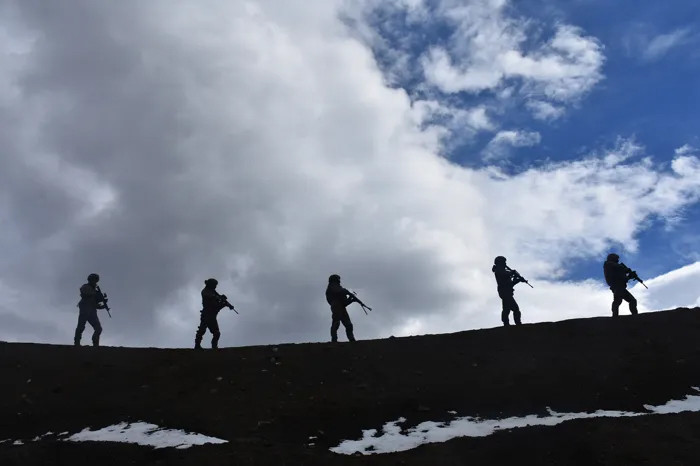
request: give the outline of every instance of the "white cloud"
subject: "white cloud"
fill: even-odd
[[[509,2],[484,0],[465,3],[443,0],[440,12],[455,23],[456,29],[449,47],[434,47],[424,56],[423,65],[427,80],[445,92],[451,93],[463,91],[474,92],[499,89],[512,79],[520,79],[527,93],[536,93],[554,101],[567,102],[578,98],[590,90],[602,77],[601,69],[604,60],[601,43],[592,37],[584,35],[581,29],[571,25],[558,25],[552,39],[528,50],[525,45],[529,30],[528,22],[508,16]]]
[[[671,50],[687,43],[692,39],[690,28],[680,28],[668,33],[658,35],[648,40],[642,51],[642,57],[648,61],[654,61],[659,59],[665,55]]]
[[[446,104],[412,103],[403,90],[389,88],[368,45],[348,35],[346,26],[338,20],[341,3],[326,0],[285,2],[182,4],[168,2],[79,4],[80,14],[65,5],[36,9],[21,1],[22,21],[13,18],[12,28],[38,36],[1,81],[16,91],[4,91],[0,117],[13,125],[1,133],[0,216],[15,234],[0,236],[3,259],[0,281],[12,296],[32,296],[33,313],[10,302],[0,302],[0,339],[70,342],[76,318],[77,289],[90,271],[98,271],[112,304],[114,319],[104,321],[106,344],[153,346],[190,346],[198,318],[198,294],[204,279],[215,275],[242,315],[222,314],[223,345],[327,340],[329,314],[323,295],[327,275],[336,272],[376,310],[368,318],[352,309],[359,339],[404,332],[442,331],[498,325],[500,306],[490,268],[494,255],[505,254],[537,288],[518,291],[526,322],[609,313],[609,292],[597,283],[562,283],[555,281],[571,257],[599,257],[614,242],[634,250],[637,233],[650,216],[670,217],[697,201],[700,194],[698,159],[689,155],[677,156],[670,170],[630,156],[625,145],[588,158],[535,168],[512,177],[492,167],[478,170],[457,166],[439,155],[442,125],[423,126],[425,116],[487,130],[499,124],[487,108],[455,110]],[[586,41],[573,37],[542,55],[522,53],[534,61],[527,78],[555,88],[576,74],[545,71],[546,56],[567,66],[567,56],[585,57]],[[536,133],[515,131],[497,137],[500,145],[535,144]],[[490,11],[502,19],[502,2],[481,3],[486,20]],[[94,174],[94,179],[76,188],[75,174]],[[0,59],[10,56],[12,44],[0,43]]]
[[[548,102],[539,100],[532,100],[527,102],[527,106],[531,111],[534,117],[540,120],[549,121],[555,120],[561,117],[566,112],[563,106],[556,106]]]
[[[649,288],[648,290],[639,285],[635,286],[634,292],[638,295],[638,299],[646,309],[671,309],[679,307],[700,307],[700,290],[697,285],[700,281],[700,262],[699,261],[654,278],[644,281]]]
[[[507,156],[511,147],[527,147],[536,145],[540,143],[541,137],[538,132],[534,132],[511,130],[501,130],[493,137],[484,150],[484,156],[486,160],[493,160]]]
[[[675,154],[680,156],[681,155],[688,155],[697,153],[697,149],[694,147],[688,144],[684,144],[684,145],[676,149],[675,150]]]
[[[523,101],[537,119],[548,121],[555,120],[564,114],[568,105],[580,99],[602,79],[603,47],[597,39],[586,35],[581,29],[569,24],[553,24],[549,36],[542,33],[546,26],[531,18],[517,17],[515,12],[516,4],[506,0],[472,0],[468,1],[442,0],[435,2],[428,8],[424,2],[364,0],[345,4],[344,17],[352,18],[351,29],[379,56],[387,81],[394,86],[405,86],[422,99],[427,93],[432,100],[446,99],[448,107],[456,105],[448,94],[467,93],[487,106],[490,113],[500,113],[514,102]],[[433,27],[438,27],[447,32],[435,37]],[[377,30],[369,25],[382,24]]]

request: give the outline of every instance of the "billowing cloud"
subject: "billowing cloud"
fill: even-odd
[[[635,247],[635,236],[647,218],[672,216],[698,200],[700,172],[696,156],[677,154],[670,168],[643,157],[624,144],[578,160],[535,168],[510,176],[495,168],[467,169],[441,155],[440,137],[456,119],[473,128],[496,128],[495,117],[484,108],[455,109],[443,103],[417,105],[402,88],[389,87],[372,51],[342,19],[343,2],[322,0],[246,3],[220,1],[199,5],[161,1],[102,3],[74,0],[55,5],[35,0],[4,2],[0,31],[13,31],[0,44],[0,148],[0,217],[4,222],[0,240],[0,339],[70,342],[77,315],[77,291],[89,272],[100,272],[114,312],[105,323],[105,344],[190,346],[198,319],[199,293],[204,279],[214,275],[242,314],[221,314],[222,345],[327,340],[330,315],[323,294],[328,274],[339,273],[375,310],[370,317],[354,313],[358,337],[497,325],[499,304],[490,267],[494,255],[504,254],[529,278],[543,282],[523,303],[539,303],[529,318],[551,319],[563,315],[556,295],[597,308],[596,285],[555,281],[571,257],[598,257],[613,243]],[[552,90],[552,98],[573,94],[556,90],[576,73],[542,71],[549,53],[520,55],[533,61],[518,76]],[[557,64],[588,53],[586,38],[565,27],[548,43]]]
[[[574,25],[557,22],[546,24],[532,18],[518,16],[517,3],[506,0],[472,0],[468,1],[442,0],[435,2],[392,0],[363,0],[347,3],[342,11],[358,37],[374,51],[387,80],[393,86],[407,88],[412,97],[423,98],[425,94],[448,100],[454,95],[487,102],[492,112],[503,112],[505,107],[521,103],[538,119],[549,121],[561,117],[569,106],[582,98],[603,78],[604,49],[600,41]]]
[[[538,94],[556,101],[567,101],[578,98],[587,92],[602,78],[601,69],[604,59],[601,45],[595,38],[585,35],[580,29],[570,25],[558,25],[550,39],[534,49],[525,46],[528,35],[528,23],[509,16],[506,12],[509,5],[507,1],[484,0],[466,3],[446,1],[441,2],[443,15],[455,24],[455,30],[449,47],[434,47],[422,62],[427,80],[447,93],[463,91],[474,92],[497,89],[512,79],[521,80],[525,92]]]

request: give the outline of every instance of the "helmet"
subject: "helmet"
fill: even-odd
[[[494,260],[494,264],[505,264],[506,262],[506,258],[503,256],[497,256]]]
[[[333,274],[329,276],[329,283],[340,283],[341,278],[340,277],[340,276],[336,274]]]
[[[89,282],[98,282],[100,278],[98,274],[94,273],[92,273],[88,275],[87,280]]]
[[[214,278],[210,278],[204,281],[204,282],[206,286],[214,286],[218,285],[218,280],[217,280]]]
[[[610,253],[607,257],[607,261],[615,262],[619,262],[619,260],[620,258],[618,254],[614,253]]]

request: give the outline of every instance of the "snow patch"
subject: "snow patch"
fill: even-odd
[[[165,429],[153,424],[141,422],[131,424],[122,423],[94,431],[86,429],[67,438],[64,440],[74,442],[91,441],[112,442],[131,443],[158,448],[173,447],[179,449],[185,449],[195,445],[228,443],[224,440],[195,433],[189,433],[182,430]]]
[[[682,400],[671,400],[660,406],[643,405],[648,412],[636,412],[601,410],[590,413],[559,413],[548,409],[549,416],[541,417],[534,415],[493,420],[470,417],[458,418],[448,423],[428,421],[402,432],[400,425],[407,420],[402,417],[395,421],[387,422],[382,429],[382,435],[377,435],[377,429],[364,430],[362,438],[358,440],[346,440],[329,450],[335,453],[350,455],[357,453],[365,455],[406,451],[427,443],[440,443],[459,437],[484,437],[498,431],[531,426],[553,426],[570,420],[603,417],[632,417],[656,414],[668,414],[684,412],[700,412],[700,395],[690,395]],[[699,391],[698,387],[693,387],[694,390]]]
[[[225,440],[180,430],[162,428],[156,425],[143,422],[129,423],[124,422],[93,431],[87,428],[78,433],[68,436],[68,432],[63,432],[56,437],[59,441],[74,442],[84,442],[88,441],[129,443],[155,447],[155,449],[173,447],[179,449],[185,449],[195,445],[214,444],[222,444],[228,442]],[[28,441],[37,442],[48,436],[53,436],[52,431]],[[13,441],[13,445],[24,445],[24,440],[8,440],[0,441],[0,443]]]

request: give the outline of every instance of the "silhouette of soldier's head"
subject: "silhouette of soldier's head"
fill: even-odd
[[[494,260],[494,265],[499,266],[505,266],[506,264],[506,258],[503,256],[497,256]]]
[[[619,259],[619,255],[614,253],[610,253],[607,257],[607,261],[612,262],[618,263],[620,258]]]
[[[341,278],[339,275],[335,274],[329,276],[329,283],[331,283],[340,284]]]
[[[215,289],[216,288],[218,284],[218,280],[217,280],[213,278],[210,278],[204,281],[206,287],[211,289]]]
[[[88,283],[94,285],[98,283],[100,278],[98,274],[94,273],[91,273],[87,278]]]

